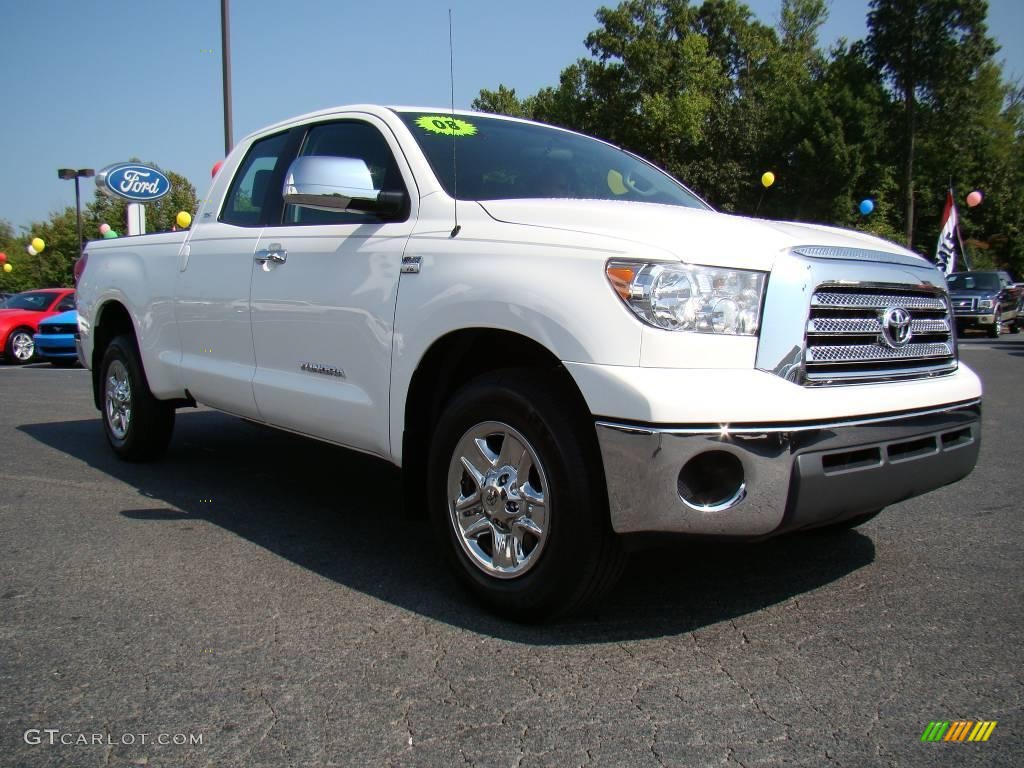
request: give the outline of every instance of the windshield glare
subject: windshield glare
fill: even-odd
[[[402,112],[400,116],[415,137],[438,179],[449,196],[455,197],[456,186],[453,169],[453,149],[457,166],[457,196],[459,200],[488,200],[534,198],[572,198],[656,203],[704,209],[709,207],[666,173],[626,152],[592,138],[545,126],[474,115],[448,115]]]
[[[38,292],[27,292],[15,295],[10,297],[4,307],[8,309],[19,309],[33,311],[45,311],[56,297],[53,293]]]
[[[997,274],[987,273],[953,273],[947,277],[947,283],[950,289],[962,289],[999,290],[1000,286],[999,280]]]

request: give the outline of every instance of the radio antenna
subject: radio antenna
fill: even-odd
[[[449,24],[450,79],[451,99],[451,116],[452,120],[450,128],[452,140],[453,182],[454,204],[454,227],[450,234],[451,238],[457,237],[461,229],[458,223],[457,206],[458,201],[457,192],[456,134],[456,129],[454,99],[454,64],[452,18],[452,10],[448,8]]]

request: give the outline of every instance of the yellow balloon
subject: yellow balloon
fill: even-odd
[[[176,222],[178,226],[183,229],[187,228],[190,226],[192,218],[190,214],[185,211],[180,211],[176,216]]]
[[[772,172],[768,171],[763,174],[761,178],[761,182],[764,187],[769,187],[775,182],[775,176]]]
[[[45,242],[41,238],[37,237],[31,241],[32,246],[34,247],[37,252],[42,252],[45,248]]]
[[[3,270],[6,274],[11,272],[13,268],[11,264],[9,263],[4,263],[3,266]]]

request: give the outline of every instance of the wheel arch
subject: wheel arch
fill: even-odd
[[[407,502],[424,491],[426,476],[426,456],[430,434],[446,404],[463,384],[485,373],[506,368],[529,368],[547,371],[558,376],[568,400],[567,406],[589,418],[590,412],[583,395],[573,378],[555,354],[535,340],[516,332],[483,327],[453,330],[434,341],[422,356],[411,378],[404,402],[402,441],[401,449],[404,494]],[[487,354],[488,349],[501,348],[501,355]],[[596,442],[596,432],[591,421],[591,429]]]
[[[114,338],[121,335],[129,335],[137,345],[136,329],[129,310],[118,299],[112,299],[103,303],[96,312],[90,365],[94,399],[94,403],[97,409],[102,409],[102,402],[100,381],[101,365],[107,347]]]

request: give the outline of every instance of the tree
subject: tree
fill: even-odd
[[[777,30],[759,23],[745,4],[731,0],[630,0],[597,12],[599,27],[585,38],[590,55],[563,69],[556,84],[524,98],[502,84],[496,91],[482,90],[475,108],[527,117],[596,135],[649,158],[683,180],[721,210],[835,224],[860,229],[894,241],[913,242],[915,229],[923,233],[917,250],[931,257],[947,187],[951,184],[962,193],[978,187],[986,193],[984,205],[968,210],[959,194],[963,234],[973,250],[991,262],[1024,276],[1024,87],[1006,83],[985,30],[986,3],[982,0],[872,0],[871,35],[867,41],[841,42],[825,53],[819,46],[818,32],[827,16],[824,0],[781,0]],[[758,181],[765,170],[773,170],[777,182],[766,192]],[[859,213],[858,202],[871,198],[875,209],[868,217]]]
[[[868,16],[868,36],[866,42],[871,61],[885,73],[896,96],[902,105],[903,143],[903,190],[905,205],[904,223],[907,248],[913,245],[915,222],[915,158],[920,106],[930,107],[935,104],[939,93],[967,87],[979,68],[999,50],[986,31],[987,0],[871,0]]]
[[[0,249],[6,253],[12,266],[12,273],[0,272],[0,288],[6,291],[19,291],[43,287],[64,287],[73,285],[73,266],[79,255],[76,210],[72,206],[53,212],[46,221],[33,222],[18,236],[8,222],[0,219]],[[156,202],[146,204],[147,232],[167,231],[174,227],[176,214],[182,210],[194,214],[198,208],[195,189],[185,177],[173,172],[166,172],[171,184],[171,192]],[[106,195],[97,190],[94,199],[86,205],[82,213],[83,236],[87,239],[99,238],[98,227],[107,222],[116,231],[124,235],[127,200]],[[35,236],[43,239],[46,249],[34,256],[27,252],[27,247]]]
[[[532,117],[532,113],[529,109],[529,105],[520,100],[517,96],[514,88],[510,89],[500,83],[496,92],[485,89],[481,89],[478,97],[474,99],[471,105],[472,109],[483,112],[518,117]]]

